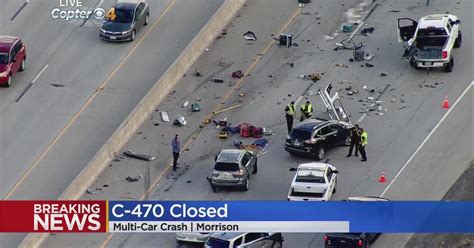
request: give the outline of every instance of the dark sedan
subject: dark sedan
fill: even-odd
[[[352,124],[340,121],[316,119],[308,119],[296,125],[287,137],[285,144],[285,150],[292,154],[306,155],[309,156],[314,157],[319,160],[323,159],[327,150],[328,150],[341,145],[350,145],[350,130],[353,126]]]
[[[149,8],[148,4],[144,0],[139,2],[121,2],[117,3],[107,12],[106,16],[106,20],[103,24],[100,30],[100,38],[104,40],[113,41],[131,41],[135,40],[137,30],[149,23]]]

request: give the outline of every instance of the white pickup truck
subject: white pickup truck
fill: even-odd
[[[402,18],[398,19],[398,38],[399,42],[406,42],[408,46],[406,48],[403,57],[410,62],[411,66],[417,69],[422,68],[443,67],[444,71],[451,72],[454,66],[453,48],[460,48],[462,41],[462,35],[459,29],[460,21],[456,16],[448,14],[435,14],[423,17],[417,22],[409,18]]]
[[[299,164],[296,174],[293,179],[288,195],[288,201],[327,201],[331,199],[332,194],[336,192],[337,182],[337,177],[338,172],[334,166],[328,164],[315,162],[311,163]]]

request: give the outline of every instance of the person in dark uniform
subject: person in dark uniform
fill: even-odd
[[[285,115],[287,123],[288,134],[290,133],[292,129],[295,112],[295,105],[294,101],[290,101],[292,102],[286,106],[285,109]]]
[[[345,157],[351,157],[353,149],[355,148],[355,156],[358,157],[359,148],[361,139],[360,135],[361,135],[359,128],[360,127],[356,124],[351,130],[351,141],[348,155]]]

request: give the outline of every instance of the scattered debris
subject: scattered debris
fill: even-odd
[[[124,154],[130,157],[131,157],[147,161],[152,161],[156,158],[155,157],[144,154],[142,154],[136,153],[131,150],[127,150],[129,151],[125,151]]]
[[[387,12],[392,13],[397,13],[401,11],[398,9],[393,9],[395,10],[390,10]]]
[[[353,28],[354,24],[352,23],[344,23],[342,27],[342,30],[344,33],[348,33],[353,31]]]
[[[403,106],[398,109],[401,110],[407,107],[405,106]]]
[[[267,136],[272,135],[272,130],[267,128],[263,128],[263,134]]]
[[[292,69],[294,67],[294,63],[287,63]]]
[[[161,117],[164,122],[168,122],[170,121],[169,118],[168,113],[165,111],[161,111]]]
[[[367,28],[363,28],[360,33],[363,35],[367,35],[369,33],[373,33],[374,31],[374,27],[369,27]]]
[[[189,105],[189,101],[185,101],[182,106],[183,108],[188,106]]]
[[[201,101],[203,99],[199,98],[195,98],[196,101]]]
[[[372,59],[376,56],[369,52],[366,52],[364,56],[364,60],[367,61],[373,60]]]
[[[278,39],[280,45],[283,46],[289,47],[292,46],[292,35],[283,33],[281,34],[280,35]]]
[[[189,183],[188,184],[192,182],[193,181],[189,180],[185,182]]]
[[[192,112],[199,112],[201,109],[199,104],[195,103],[193,103],[192,105],[191,103],[191,108]]]
[[[134,182],[139,181],[139,178],[137,177],[131,177],[129,176],[125,178],[127,182]]]
[[[154,123],[154,126],[159,126],[161,124],[158,123]]]
[[[178,114],[178,115],[177,119],[173,122],[174,125],[179,126],[184,126],[188,123],[187,122],[185,118],[182,114]]]
[[[97,194],[99,190],[95,190],[91,188],[88,188],[86,191],[88,194],[95,195]]]
[[[224,80],[220,78],[214,78],[212,81],[216,83],[224,83]]]
[[[309,12],[302,12],[301,15],[311,15],[311,13]]]
[[[236,71],[235,70],[232,74],[232,78],[237,79],[243,78],[244,76],[243,72],[240,70]]]
[[[249,31],[243,34],[243,35],[245,39],[245,40],[249,41],[253,41],[257,40],[257,38],[255,34],[253,32]]]
[[[369,63],[365,63],[365,66],[368,67],[374,67],[374,65]]]
[[[202,75],[196,68],[194,75],[194,76],[199,77],[203,76]]]
[[[298,47],[299,45],[299,44],[295,42],[291,44],[293,45],[292,46]]]
[[[104,184],[103,187],[109,187],[109,185],[108,184]]]
[[[336,64],[336,66],[341,67],[345,67],[345,65],[343,64],[338,64],[340,63]]]
[[[64,87],[66,86],[62,84],[58,84],[52,83],[54,84],[50,84],[51,86],[56,87]]]
[[[245,93],[241,93],[240,92],[239,97],[244,97],[245,95]]]
[[[352,87],[351,86],[347,86],[345,89],[345,90],[349,90],[348,91],[352,89]]]
[[[379,75],[383,77],[384,77],[388,75],[388,73],[387,72],[383,72]]]

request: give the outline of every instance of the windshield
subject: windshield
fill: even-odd
[[[217,162],[215,165],[214,169],[218,171],[236,171],[240,170],[239,165],[238,163],[227,163]]]
[[[133,20],[133,10],[119,9],[115,9],[115,19],[111,20],[114,22],[125,23],[131,23]]]
[[[229,241],[219,239],[211,237],[211,239],[210,237],[206,243],[206,247],[207,246],[215,248],[225,248],[229,247]]]
[[[0,64],[8,64],[8,54],[6,53],[0,53]]]
[[[308,131],[305,131],[297,129],[293,129],[290,134],[290,136],[292,139],[303,140],[307,140],[311,139],[311,137],[312,133]]]
[[[297,176],[295,181],[297,182],[308,183],[319,183],[324,184],[325,182],[324,178],[312,175],[309,175],[305,176]]]

